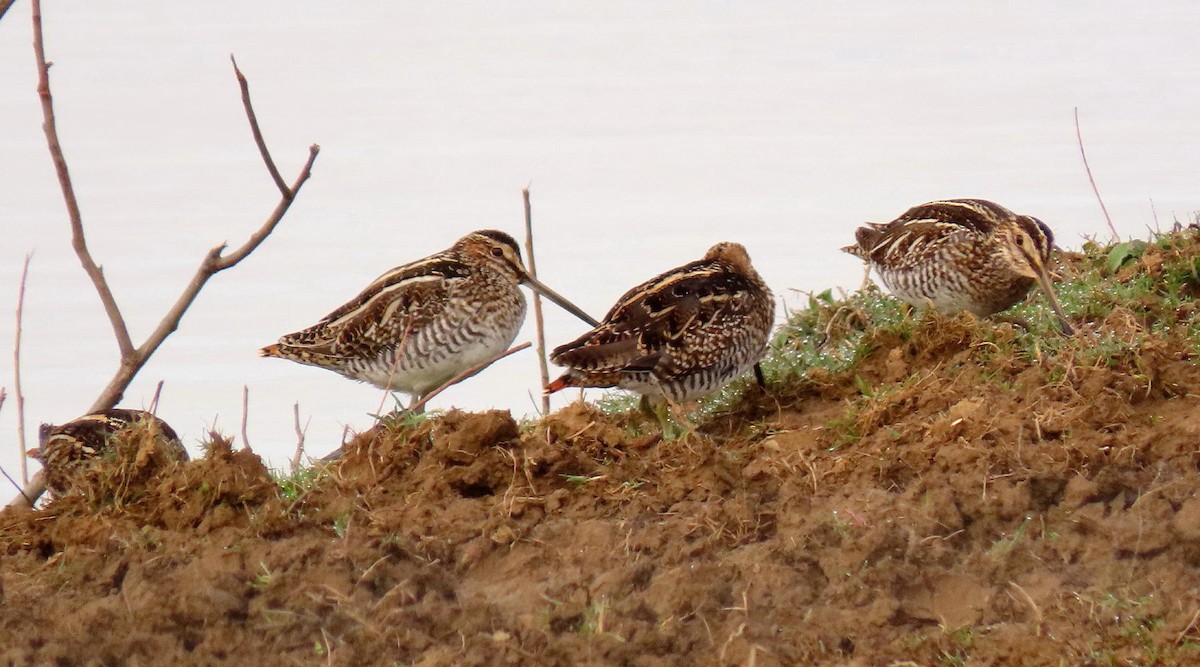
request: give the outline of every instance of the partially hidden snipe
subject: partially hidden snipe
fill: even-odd
[[[754,366],[763,357],[774,320],[774,302],[771,292],[753,267],[743,245],[724,241],[711,247],[703,258],[654,277],[623,294],[598,326],[573,342],[557,347],[549,356],[554,363],[570,369],[546,387],[546,394],[569,387],[618,387],[635,391],[656,402],[682,403],[713,392]]]
[[[1072,330],[1054,291],[1049,269],[1054,243],[1052,232],[1045,223],[1031,216],[1019,215],[996,203],[979,199],[953,199],[925,203],[911,208],[889,223],[868,223],[855,231],[856,244],[842,249],[864,260],[895,296],[914,306],[931,305],[943,313],[966,310],[983,317],[1005,310],[1024,298],[1035,284],[1040,285],[1057,317],[1064,333],[1071,334]]]
[[[467,369],[500,354],[510,346],[525,319],[526,303],[518,285],[526,284],[590,324],[596,323],[586,313],[529,275],[523,265],[518,245],[510,235],[493,229],[469,233],[446,250],[390,270],[373,281],[361,293],[307,329],[281,337],[278,343],[261,348],[261,356],[282,358],[331,370],[348,378],[369,383],[386,390],[411,394],[415,403],[420,397]]]
[[[72,490],[76,467],[102,455],[112,444],[112,437],[135,428],[148,428],[163,446],[160,450],[167,460],[188,461],[187,452],[175,431],[165,422],[147,411],[115,408],[83,416],[61,425],[42,424],[39,429],[39,447],[26,453],[42,464],[46,474],[47,486],[56,496],[64,495]]]

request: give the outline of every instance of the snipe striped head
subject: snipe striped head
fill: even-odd
[[[277,343],[262,348],[260,354],[328,369],[349,378],[367,382],[384,389],[412,394],[414,402],[462,371],[502,353],[513,342],[524,320],[526,304],[518,285],[525,284],[588,323],[596,322],[578,307],[530,275],[523,264],[519,247],[510,235],[493,229],[468,233],[448,249],[392,269],[371,282],[361,293],[310,327],[281,337]]]
[[[1006,309],[1023,299],[1034,285],[1041,286],[1066,335],[1074,332],[1055,294],[1050,269],[1055,242],[1050,228],[1038,218],[1017,214],[993,202],[977,199],[955,199],[930,202],[912,208],[889,223],[868,223],[855,231],[856,244],[842,249],[863,259],[895,296],[915,306],[931,305],[944,312],[967,310],[980,316],[987,316]]]

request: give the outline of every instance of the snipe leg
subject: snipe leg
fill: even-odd
[[[425,405],[421,402],[424,397],[422,394],[414,394],[410,403],[406,411],[410,414],[423,414],[425,411]]]
[[[754,373],[758,385],[764,392],[767,388],[766,383],[761,364],[756,362],[753,367]]]

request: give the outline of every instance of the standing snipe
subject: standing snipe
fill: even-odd
[[[162,420],[146,411],[115,408],[80,417],[62,425],[42,424],[39,429],[39,448],[29,451],[28,455],[40,461],[45,469],[48,488],[57,495],[63,495],[71,489],[75,468],[78,464],[101,455],[109,446],[114,435],[131,428],[142,427],[149,428],[165,447],[161,449],[167,459],[179,461],[188,461],[187,452],[175,431]]]
[[[1041,285],[1065,333],[1072,334],[1072,329],[1054,292],[1049,269],[1053,244],[1053,233],[1043,222],[1031,216],[1019,215],[993,202],[977,199],[955,199],[926,203],[912,208],[890,223],[870,223],[856,230],[856,244],[842,249],[863,259],[895,296],[914,306],[932,305],[942,312],[969,311],[982,317],[1007,309],[1022,299],[1036,283]]]
[[[412,395],[414,402],[457,374],[504,351],[513,342],[524,320],[526,304],[518,285],[524,283],[592,325],[596,320],[530,276],[522,264],[519,247],[510,235],[491,229],[467,234],[447,250],[395,268],[378,277],[357,296],[307,329],[281,337],[278,343],[261,348],[261,356],[282,358],[331,370],[346,377]]]
[[[753,267],[743,245],[724,241],[711,247],[703,258],[654,277],[624,294],[595,329],[551,352],[551,361],[570,369],[546,387],[546,394],[568,387],[619,387],[636,391],[664,408],[666,402],[681,403],[711,393],[755,365],[763,357],[774,317],[773,295]],[[658,413],[665,427],[665,413]]]

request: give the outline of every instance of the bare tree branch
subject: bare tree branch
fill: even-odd
[[[121,399],[124,390],[136,374],[167,337],[177,329],[182,318],[209,279],[217,273],[235,265],[255,250],[275,228],[291,205],[293,198],[283,198],[265,223],[250,238],[246,243],[228,255],[222,256],[225,246],[221,244],[208,251],[190,282],[172,307],[143,344],[127,357],[123,357],[117,372],[103,392],[90,409],[92,412],[113,407]],[[311,175],[311,168],[319,152],[319,145],[310,146],[309,157],[293,186],[293,192],[297,192]]]
[[[235,58],[231,53],[230,57],[241,92],[243,102],[251,128],[254,139],[266,166],[277,187],[284,198],[289,200],[294,198],[295,189],[289,189],[284,181],[273,160],[267,147],[255,114],[252,107],[248,82],[238,66]]]
[[[133,354],[133,345],[127,327],[101,269],[93,260],[87,247],[80,210],[58,135],[49,78],[50,63],[46,62],[44,50],[40,0],[32,0],[32,12],[35,57],[38,69],[38,90],[43,116],[43,128],[67,209],[72,233],[72,245],[85,271],[94,284],[114,331],[122,358]]]
[[[546,354],[543,313],[540,295],[534,290],[532,299],[536,329],[536,349],[538,357],[541,383],[543,387],[549,384],[549,372]],[[535,259],[532,226],[532,213],[529,187],[522,189],[525,217],[525,227],[526,233],[525,246],[528,259],[528,271],[533,278],[537,279],[536,263]],[[550,410],[550,397],[543,393],[541,397],[541,412],[543,416],[548,415]]]
[[[1075,126],[1079,147],[1087,175],[1092,188],[1096,196],[1111,232],[1114,241],[1119,241],[1120,237],[1117,232],[1096,185],[1086,155],[1080,129],[1078,107],[1074,107],[1074,112]]]
[[[29,483],[28,468],[25,454],[26,448],[24,402],[21,379],[21,351],[23,308],[28,271],[32,253],[26,255],[19,284],[17,305],[14,344],[14,389],[16,396],[18,445],[20,454],[19,459],[20,475],[23,483]],[[4,402],[0,394],[0,406]]]
[[[11,6],[16,0],[0,0],[0,19],[2,19],[5,14]]]
[[[244,244],[225,255],[226,244],[217,245],[206,253],[190,282],[155,329],[139,347],[134,347],[123,318],[100,268],[94,262],[87,247],[79,208],[57,132],[49,80],[49,67],[44,54],[40,0],[32,0],[34,46],[39,74],[38,92],[41,102],[48,147],[55,166],[70,220],[75,251],[97,290],[113,328],[121,354],[120,364],[113,377],[87,412],[91,413],[115,407],[132,380],[167,337],[177,329],[184,314],[212,276],[239,263],[255,250],[278,225],[308,178],[320,149],[316,144],[310,145],[308,159],[290,188],[283,184],[263,140],[251,102],[245,77],[234,63],[235,73],[242,91],[242,100],[255,140],[271,174],[281,192],[281,199],[266,221]],[[44,471],[40,471],[28,484],[21,498],[15,499],[10,505],[32,504],[45,490]]]
[[[496,362],[506,357],[531,347],[531,343],[525,342],[463,371],[458,374],[424,396],[407,409],[407,413],[415,413],[424,408],[428,401],[452,386],[462,382],[478,374]],[[337,460],[341,457],[343,450],[341,446],[318,461],[326,463]]]

